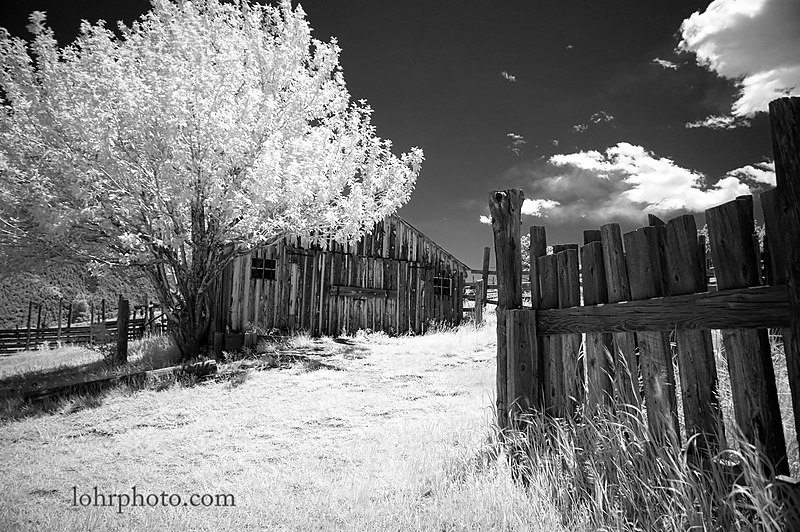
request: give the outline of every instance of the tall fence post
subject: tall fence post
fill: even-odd
[[[543,409],[549,415],[556,417],[564,417],[567,401],[563,377],[562,335],[550,335],[542,338],[541,349],[541,362]],[[557,265],[557,255],[551,254],[538,257],[538,272],[540,279],[540,296],[539,309],[545,310],[558,308],[559,304]]]
[[[563,375],[561,380],[565,389],[567,415],[575,416],[580,405],[584,404],[585,394],[585,373],[583,365],[583,361],[580,357],[580,349],[582,341],[582,334],[576,333],[563,335],[560,356],[562,360]],[[559,309],[580,306],[580,293],[578,252],[576,247],[568,247],[556,254],[557,274],[557,285],[559,304]]]
[[[36,332],[36,337],[37,343],[41,341],[42,335],[41,328],[42,330],[42,304],[38,303],[37,321]]]
[[[58,307],[57,327],[58,327],[57,338],[57,342],[60,348],[61,341],[62,323],[63,302],[63,298],[59,299]]]
[[[675,333],[685,426],[687,439],[691,439],[693,435],[699,434],[690,450],[693,455],[700,455],[707,458],[717,453],[724,445],[724,428],[717,387],[718,379],[710,330],[678,329]],[[684,215],[671,220],[666,225],[666,236],[667,240],[666,269],[667,295],[671,296],[707,292],[707,282],[704,252],[698,248],[705,243],[698,238],[694,215]]]
[[[587,406],[590,411],[597,411],[613,406],[613,341],[611,333],[601,333],[591,332],[586,334],[586,364],[588,401]],[[606,278],[600,234],[600,230],[587,236],[588,231],[584,231],[586,244],[581,248],[582,279],[584,304],[589,306],[608,302]],[[586,241],[590,238],[597,238],[595,240]]]
[[[483,287],[482,300],[484,303],[484,305],[487,298],[488,280],[489,272],[491,247],[484,247],[483,259],[482,268],[482,275],[481,279],[483,283]]]
[[[668,332],[642,331],[636,333],[639,349],[647,413],[648,427],[652,437],[660,442],[678,444],[680,435],[678,422],[674,372]],[[664,228],[660,226],[648,226],[625,234],[624,239],[631,300],[641,300],[664,296],[663,260],[664,248]]]
[[[530,267],[529,272],[529,278],[531,290],[531,307],[535,310],[541,308],[542,294],[539,267],[539,258],[546,255],[547,249],[546,228],[542,226],[531,226],[529,230],[530,241],[529,258]],[[545,338],[536,336],[536,349],[537,359],[533,361],[536,366],[535,372],[536,376],[534,404],[537,408],[544,410],[545,376],[544,348]]]
[[[608,303],[614,303],[630,300],[630,287],[620,228],[616,222],[601,226],[601,238],[608,293]],[[641,404],[641,398],[638,381],[638,364],[635,353],[636,345],[635,335],[629,332],[613,333],[615,387],[622,403],[634,405],[638,408]]]
[[[497,325],[497,403],[498,427],[502,429],[508,426],[508,414],[507,381],[508,369],[506,319],[506,310],[522,308],[522,269],[520,243],[521,219],[521,209],[524,197],[522,191],[517,189],[490,192],[489,202],[494,238],[496,261],[496,272],[498,284]]]
[[[117,322],[117,338],[116,363],[123,364],[127,362],[128,342],[129,305],[128,300],[120,296],[118,301]]]
[[[475,290],[475,309],[474,316],[476,327],[481,325],[483,322],[483,307],[485,299],[484,296],[485,285],[483,280],[476,281]]]
[[[32,308],[33,304],[32,301],[29,301],[29,309],[27,318],[26,329],[26,342],[25,349],[28,350],[30,346],[31,326],[31,322]]]
[[[790,327],[785,329],[784,344],[795,416],[796,430],[800,432],[800,186],[800,97],[774,99],[769,105],[771,133],[777,183],[778,209],[781,226],[790,229],[784,232],[784,243],[774,242],[788,255],[783,265],[775,265],[781,269],[786,281],[792,312]]]
[[[747,440],[765,454],[775,465],[777,473],[788,474],[789,468],[768,336],[766,329],[735,329],[721,331],[728,363],[736,422]],[[757,255],[752,238],[755,229],[753,217],[753,202],[751,196],[744,196],[706,211],[706,216],[718,290],[756,286],[760,284]]]

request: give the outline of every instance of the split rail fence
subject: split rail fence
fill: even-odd
[[[766,454],[780,476],[790,473],[767,328],[779,329],[784,346],[796,429],[800,429],[800,163],[800,98],[782,98],[769,104],[778,187],[759,195],[765,221],[764,262],[760,261],[753,214],[754,199],[747,195],[705,211],[709,242],[699,236],[693,215],[680,216],[665,223],[651,215],[648,226],[623,234],[614,222],[584,233],[584,246],[569,245],[547,255],[546,230],[538,225],[531,228],[530,264],[531,308],[523,308],[520,239],[522,192],[515,189],[490,193],[498,276],[497,363],[497,397],[498,425],[508,427],[518,412],[535,409],[560,417],[575,416],[581,405],[589,412],[622,404],[644,405],[650,437],[659,442],[682,443],[678,420],[678,400],[682,402],[686,439],[695,436],[693,450],[705,456],[725,447],[722,414],[717,393],[718,380],[711,330],[720,329],[729,373],[735,421],[745,438]],[[718,290],[707,290],[705,246],[709,245]],[[675,345],[680,391],[676,387],[672,340]]]

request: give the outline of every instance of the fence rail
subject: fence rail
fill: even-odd
[[[755,233],[752,196],[744,196],[706,211],[712,264],[718,291],[709,291],[705,238],[699,237],[693,215],[680,216],[666,223],[651,215],[648,226],[623,234],[616,223],[585,232],[585,245],[567,245],[547,254],[545,227],[531,227],[531,308],[523,308],[520,253],[512,242],[519,242],[520,208],[524,197],[520,190],[494,191],[490,196],[498,275],[497,424],[505,428],[519,411],[535,408],[560,417],[576,415],[583,404],[589,412],[625,403],[645,406],[651,439],[680,445],[678,402],[682,403],[686,438],[697,435],[692,451],[705,456],[724,447],[722,413],[718,398],[718,378],[710,329],[719,329],[728,366],[735,421],[745,438],[768,457],[780,475],[789,471],[767,326],[781,330],[797,431],[800,427],[800,181],[800,98],[776,100],[770,107],[778,186],[760,195],[765,221],[764,262]]]
[[[64,327],[60,329],[56,328],[18,329],[0,329],[0,354],[9,354],[42,346],[52,348],[60,344],[87,344],[113,341],[118,335],[118,328],[116,320],[87,325]],[[153,318],[141,318],[128,320],[127,337],[132,340],[140,338],[147,332],[158,335],[166,330],[161,314]]]

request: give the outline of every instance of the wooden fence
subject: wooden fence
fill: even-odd
[[[584,233],[584,246],[571,245],[547,255],[545,227],[531,227],[531,308],[523,308],[520,239],[522,192],[517,189],[490,193],[498,275],[497,366],[498,425],[505,427],[517,412],[535,408],[557,416],[575,416],[580,405],[591,411],[619,404],[644,405],[651,439],[680,445],[677,402],[682,401],[686,438],[696,435],[694,451],[705,454],[724,447],[722,415],[717,393],[718,380],[711,331],[719,328],[729,371],[735,422],[747,440],[765,453],[781,475],[789,472],[767,327],[779,329],[784,344],[796,429],[800,429],[800,149],[800,98],[783,98],[769,104],[778,187],[759,195],[766,225],[765,262],[758,261],[759,243],[755,235],[752,196],[744,196],[705,211],[717,291],[708,291],[704,240],[699,237],[693,215],[680,216],[665,223],[651,215],[648,226],[623,234],[614,222]],[[677,363],[681,394],[676,389],[674,359]]]
[[[97,344],[117,341],[118,335],[118,324],[116,319],[112,320],[101,321],[98,314],[96,322],[93,315],[89,324],[73,325],[70,320],[63,328],[59,322],[58,327],[30,327],[30,319],[27,329],[0,329],[0,354],[7,354],[41,347],[55,347],[60,344]],[[156,306],[152,305],[146,308],[142,307],[131,309],[129,315],[134,317],[127,320],[128,339],[140,339],[145,333],[160,334],[166,331],[165,317]],[[142,317],[136,319],[137,311],[141,312]],[[31,307],[38,305],[34,303]]]

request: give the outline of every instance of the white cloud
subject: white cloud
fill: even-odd
[[[578,124],[572,126],[572,132],[580,134],[586,132],[588,129],[588,125],[584,124]]]
[[[558,201],[545,199],[535,199],[525,198],[521,210],[521,214],[526,215],[547,217],[547,212],[561,205]]]
[[[482,214],[479,218],[480,223],[485,224],[491,225],[492,221],[490,217],[483,215]]]
[[[685,128],[708,128],[718,130],[728,130],[740,127],[750,127],[750,122],[748,119],[737,116],[717,115],[715,116],[710,116],[700,120],[685,123]]]
[[[678,69],[678,65],[671,61],[658,58],[654,58],[651,62],[656,65],[660,66],[665,69],[669,69],[676,70]]]
[[[620,143],[603,151],[591,151],[554,155],[549,160],[550,164],[563,171],[556,175],[534,176],[527,188],[532,194],[527,212],[522,213],[538,216],[547,216],[556,222],[585,218],[594,222],[604,223],[618,219],[642,221],[646,212],[664,216],[690,212],[699,212],[751,192],[750,188],[741,178],[766,179],[758,170],[764,170],[763,166],[747,167],[730,172],[712,186],[707,186],[705,175],[682,167],[669,158],[658,157],[642,147],[626,143]]]
[[[567,50],[571,50],[574,49],[574,45],[570,44],[569,43],[566,47]]]
[[[516,78],[514,75],[510,74],[506,71],[501,71],[501,76],[505,79],[510,82],[516,82]]]
[[[740,91],[739,97],[733,105],[732,113],[737,116],[750,116],[760,111],[766,111],[771,100],[786,95],[800,93],[800,1],[796,0],[713,0],[703,13],[696,12],[681,24],[682,39],[678,48],[695,53],[699,63],[723,77],[735,80]]]
[[[511,140],[511,144],[507,147],[518,156],[522,154],[522,146],[528,142],[523,138],[525,137],[512,132],[507,134],[507,137]]]
[[[555,139],[556,140],[552,140],[551,143],[554,146],[559,146],[559,140]]]
[[[737,178],[746,182],[751,181],[757,184],[761,184],[768,185],[772,187],[776,187],[776,179],[774,162],[770,161],[764,161],[753,165],[749,165],[729,171],[725,176]]]

